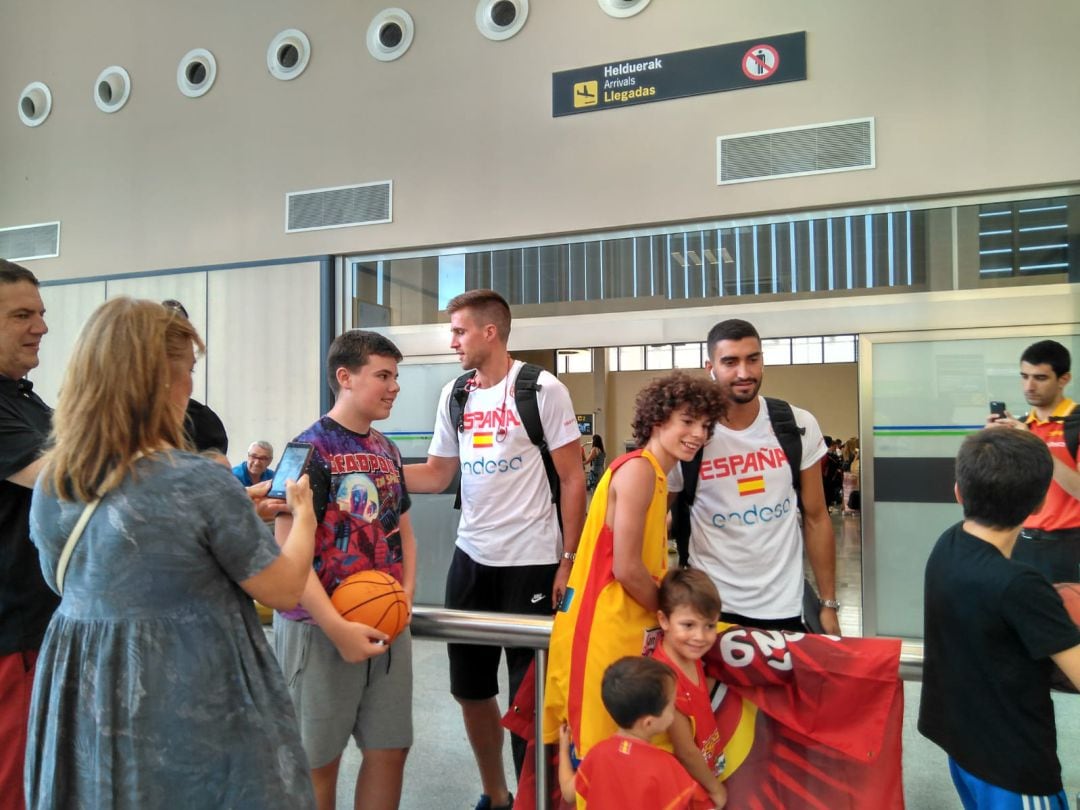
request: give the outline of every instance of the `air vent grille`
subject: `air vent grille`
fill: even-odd
[[[286,198],[286,233],[392,222],[392,181],[382,181],[374,183],[287,193]]]
[[[0,258],[16,261],[57,257],[59,253],[59,240],[60,222],[51,222],[38,224],[5,228],[0,229]]]
[[[874,118],[855,120],[719,137],[717,141],[718,185],[805,175],[875,168]]]

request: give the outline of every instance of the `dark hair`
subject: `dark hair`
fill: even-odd
[[[706,431],[710,434],[716,422],[723,416],[725,409],[724,401],[719,387],[710,381],[681,372],[677,372],[655,379],[637,395],[632,423],[633,436],[639,447],[643,447],[650,437],[655,426],[665,423],[676,410],[685,406],[693,418],[707,418]]]
[[[670,701],[675,687],[675,675],[671,668],[655,659],[638,656],[627,656],[616,661],[607,668],[602,678],[601,695],[604,706],[620,728],[629,729],[640,719],[647,716],[660,716]]]
[[[371,355],[390,357],[399,362],[404,357],[392,341],[379,333],[354,328],[339,335],[332,343],[327,356],[327,378],[329,386],[336,397],[341,387],[336,378],[336,371],[343,366],[350,371],[355,371],[365,365]]]
[[[597,450],[601,452],[605,452],[604,444],[602,438],[599,434],[594,434],[592,438],[592,447]]]
[[[32,283],[35,287],[39,286],[39,282],[35,275],[29,270],[22,266],[8,260],[0,259],[0,283],[9,284],[25,281]]]
[[[701,570],[685,568],[675,568],[669,570],[660,583],[658,595],[659,610],[669,617],[676,608],[685,606],[690,608],[699,615],[708,619],[719,618],[721,611],[721,597],[715,585],[707,574]]]
[[[499,293],[489,289],[478,289],[465,292],[451,299],[447,305],[446,310],[449,315],[461,310],[468,309],[480,325],[493,324],[496,328],[499,338],[504,342],[508,341],[510,332],[511,314],[508,303]]]
[[[1071,364],[1070,353],[1064,345],[1052,340],[1044,340],[1035,343],[1026,348],[1021,357],[1021,362],[1026,362],[1033,365],[1047,364],[1051,366],[1054,374],[1058,377],[1070,372]]]
[[[990,528],[1009,529],[1020,526],[1044,498],[1053,475],[1053,461],[1047,445],[1038,437],[1027,431],[999,427],[980,430],[965,438],[956,459],[956,478],[965,519]]]
[[[712,360],[716,346],[720,342],[726,340],[736,341],[751,337],[755,338],[760,342],[760,336],[755,327],[747,321],[739,319],[729,319],[717,323],[710,330],[707,337],[707,346],[708,358]]]
[[[180,315],[185,319],[190,320],[188,312],[181,302],[175,299],[167,299],[161,302],[161,304],[168,309]]]

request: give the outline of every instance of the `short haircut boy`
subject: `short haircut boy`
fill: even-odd
[[[617,660],[607,668],[602,678],[601,695],[604,706],[620,728],[630,729],[643,717],[661,715],[672,698],[675,687],[675,675],[669,667],[653,659],[639,656],[628,656]]]
[[[403,355],[392,341],[379,333],[354,328],[339,335],[332,343],[327,356],[327,381],[335,397],[339,394],[340,386],[336,378],[337,369],[343,367],[354,372],[366,364],[371,355],[390,357],[399,362],[403,359]]]
[[[1070,372],[1071,364],[1071,357],[1067,348],[1059,342],[1051,340],[1043,340],[1030,345],[1022,354],[1020,360],[1033,365],[1039,365],[1046,364],[1050,365],[1054,373],[1058,377]]]
[[[1053,475],[1053,462],[1049,449],[1039,437],[1026,430],[979,430],[966,438],[956,458],[956,479],[965,518],[984,526],[1001,529],[1020,526],[1044,498]]]
[[[728,319],[715,324],[710,330],[707,336],[707,346],[708,356],[711,360],[718,343],[726,340],[737,341],[747,338],[756,338],[760,343],[760,335],[751,322],[739,319]]]
[[[698,569],[682,568],[675,568],[668,571],[661,582],[658,594],[659,610],[669,617],[676,608],[686,606],[699,615],[708,619],[719,618],[721,611],[721,597],[715,585],[706,573]]]
[[[644,447],[656,426],[664,424],[676,410],[685,407],[692,418],[707,418],[706,433],[710,436],[716,423],[723,415],[725,410],[723,398],[718,386],[706,379],[681,372],[676,372],[656,379],[638,393],[632,423],[633,435],[638,447]]]
[[[489,323],[495,325],[498,336],[503,343],[507,342],[510,334],[511,314],[509,304],[499,293],[489,289],[478,289],[465,292],[451,299],[446,309],[449,316],[461,310],[468,309],[479,324],[484,325]]]

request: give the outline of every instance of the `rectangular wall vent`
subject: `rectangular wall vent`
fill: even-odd
[[[392,222],[392,180],[371,183],[286,193],[286,233]]]
[[[30,225],[0,228],[0,257],[12,261],[22,261],[34,259],[51,258],[59,256],[59,243],[60,221]]]
[[[865,118],[846,121],[717,137],[717,181],[720,185],[796,176],[875,168],[874,118]]]

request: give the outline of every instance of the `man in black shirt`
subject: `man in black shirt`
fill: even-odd
[[[1080,688],[1080,633],[1050,582],[1033,567],[1010,559],[1022,524],[1043,503],[1054,469],[1049,450],[1039,438],[1021,430],[982,430],[967,437],[956,460],[956,493],[966,519],[943,533],[929,556],[925,576],[925,660],[918,726],[920,732],[947,751],[952,778],[966,809],[986,810],[1027,807],[1067,807],[1056,750],[1056,727],[1050,692],[1051,659]]]
[[[0,805],[23,808],[23,767],[28,712],[35,664],[44,632],[59,600],[42,578],[37,551],[29,539],[29,512],[32,488],[42,465],[40,457],[51,427],[51,411],[34,392],[25,375],[38,364],[39,343],[47,331],[37,278],[27,269],[0,259]]]

